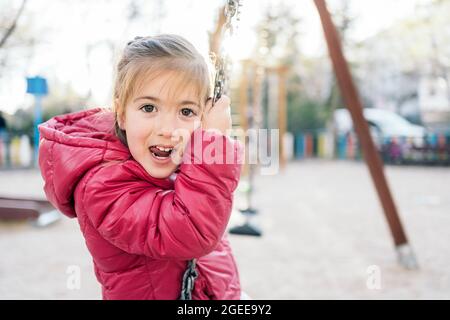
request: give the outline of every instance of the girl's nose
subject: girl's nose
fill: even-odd
[[[164,137],[171,138],[171,137],[173,133],[176,128],[176,119],[177,118],[172,115],[168,114],[166,115],[162,115],[157,121],[157,126],[156,131],[157,129],[157,135],[160,136]]]

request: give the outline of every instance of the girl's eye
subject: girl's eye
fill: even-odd
[[[194,111],[192,109],[188,108],[183,108],[181,111],[182,115],[185,116],[189,117],[195,115],[196,115]]]
[[[156,106],[150,105],[145,105],[141,107],[141,111],[142,110],[147,113],[150,113],[154,111],[155,107]]]

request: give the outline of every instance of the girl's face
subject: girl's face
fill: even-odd
[[[180,77],[176,73],[167,71],[162,73],[154,79],[143,83],[142,89],[133,96],[125,107],[125,111],[118,119],[119,127],[126,132],[128,146],[133,157],[152,176],[156,178],[167,178],[175,171],[178,165],[170,157],[171,151],[180,141],[172,139],[176,130],[191,133],[200,124],[202,108],[198,103],[199,100],[193,85],[185,86],[175,91],[171,85],[176,84]]]

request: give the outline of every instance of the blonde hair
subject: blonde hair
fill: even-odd
[[[156,36],[137,37],[132,41],[128,42],[119,61],[117,66],[113,100],[113,111],[115,115],[115,133],[126,146],[127,144],[125,131],[121,129],[118,124],[118,117],[124,113],[126,105],[136,92],[140,90],[145,80],[151,80],[155,78],[160,74],[167,71],[172,72],[177,75],[178,81],[174,87],[175,93],[187,85],[193,85],[199,98],[198,104],[203,109],[207,99],[212,93],[213,68],[195,48],[191,43],[181,36],[169,34],[164,34]]]

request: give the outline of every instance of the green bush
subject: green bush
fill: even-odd
[[[327,120],[327,109],[325,105],[321,103],[307,98],[303,98],[299,96],[293,96],[288,96],[287,119],[287,123],[288,131],[295,134],[303,131],[320,129],[324,128]]]

